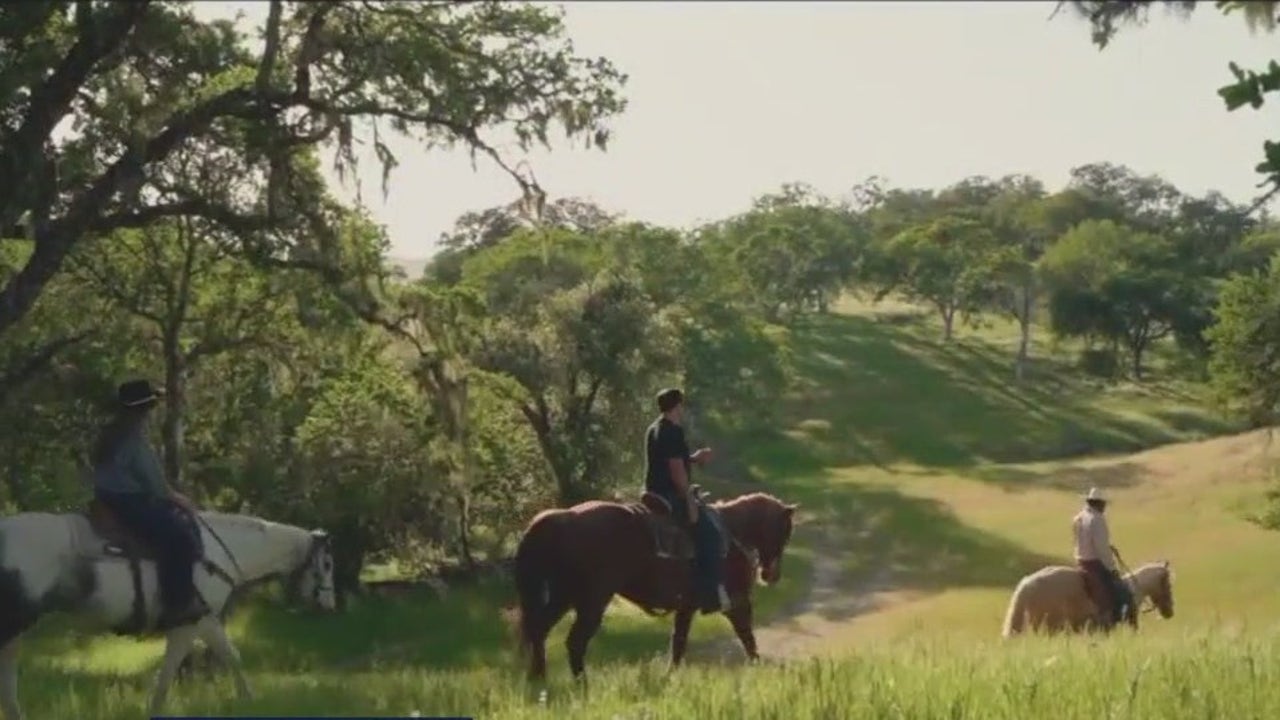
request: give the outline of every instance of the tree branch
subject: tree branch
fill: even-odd
[[[270,87],[271,78],[280,49],[280,29],[283,6],[282,0],[270,0],[268,16],[265,27],[265,36],[264,49],[260,62],[255,84],[259,93],[265,96]]]
[[[119,13],[99,24],[88,20],[93,6],[90,2],[76,3],[76,18],[79,28],[79,37],[58,66],[41,85],[33,90],[27,110],[21,123],[13,134],[5,138],[0,156],[0,187],[12,189],[23,187],[30,178],[24,177],[31,168],[44,164],[23,162],[30,155],[42,152],[46,140],[67,112],[78,93],[99,62],[121,46],[150,6],[150,0],[137,0],[133,2],[111,5]],[[4,203],[0,226],[11,225],[26,208]]]
[[[267,214],[242,214],[233,209],[210,201],[204,198],[190,198],[183,200],[104,215],[97,218],[90,227],[91,232],[97,234],[108,234],[119,229],[140,228],[145,227],[165,218],[191,216],[202,217],[237,233],[249,234],[269,229],[274,223]]]
[[[42,346],[23,363],[16,367],[7,369],[4,374],[0,376],[0,404],[4,403],[12,392],[20,388],[48,365],[58,353],[69,347],[79,343],[91,336],[94,332],[90,330],[58,338]]]

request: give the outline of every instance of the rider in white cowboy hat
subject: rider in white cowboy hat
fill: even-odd
[[[1116,568],[1116,552],[1110,541],[1110,535],[1105,516],[1108,500],[1098,488],[1092,487],[1084,497],[1085,505],[1073,518],[1074,556],[1077,564],[1086,576],[1086,585],[1097,606],[1111,610],[1103,615],[1108,629],[1128,615],[1132,622],[1132,597]]]

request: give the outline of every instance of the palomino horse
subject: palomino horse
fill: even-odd
[[[600,626],[607,604],[618,594],[652,615],[675,611],[670,650],[673,667],[682,661],[695,608],[691,571],[692,545],[661,500],[647,494],[641,504],[589,501],[568,508],[544,510],[533,519],[520,540],[515,559],[515,576],[519,596],[518,619],[522,650],[530,653],[529,678],[540,681],[546,674],[545,640],[549,633],[571,608],[576,615],[566,641],[572,675],[582,678],[587,645]],[[772,585],[780,579],[782,555],[791,535],[793,514],[797,507],[762,492],[703,505],[718,513],[729,536],[725,553],[725,588],[733,603],[726,614],[749,659],[759,659],[752,624],[751,590],[758,567],[761,582]]]
[[[1023,577],[1016,587],[1010,601],[1001,634],[1006,638],[1022,633],[1029,624],[1031,629],[1043,629],[1049,632],[1095,630],[1102,627],[1102,612],[1088,595],[1083,571],[1075,567],[1063,566],[1050,566]],[[1144,600],[1149,599],[1162,617],[1168,619],[1173,617],[1172,571],[1167,560],[1143,565],[1123,578],[1133,595],[1134,611],[1129,615],[1136,630],[1136,609],[1142,607]]]
[[[160,607],[154,555],[125,532],[95,503],[89,512],[72,514],[24,513],[0,519],[0,707],[6,720],[21,720],[23,716],[17,698],[17,660],[19,637],[44,614],[59,612],[85,615],[103,631],[135,636],[153,632]],[[235,588],[276,577],[284,579],[292,591],[325,610],[335,609],[332,554],[328,534],[240,515],[203,512],[198,514],[205,559],[196,565],[195,585],[211,612],[194,624],[167,630],[164,656],[149,704],[150,715],[158,715],[176,671],[198,636],[233,670],[238,695],[243,699],[251,694],[236,651],[218,618]]]

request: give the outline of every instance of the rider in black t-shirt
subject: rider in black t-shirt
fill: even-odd
[[[684,397],[682,391],[673,388],[661,391],[657,396],[657,404],[661,415],[648,428],[646,434],[646,490],[661,496],[670,504],[676,519],[686,518],[694,528],[696,570],[701,609],[706,613],[728,609],[729,601],[722,582],[720,539],[718,530],[708,515],[690,495],[690,471],[693,464],[703,464],[711,459],[711,450],[705,447],[690,455],[682,426]]]

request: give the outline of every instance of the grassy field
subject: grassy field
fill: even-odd
[[[1197,385],[1167,380],[1160,357],[1142,386],[1092,381],[1073,368],[1070,349],[1037,346],[1029,379],[1012,383],[1013,331],[1003,325],[965,333],[943,345],[937,323],[901,308],[847,306],[795,329],[792,339],[800,384],[783,409],[784,428],[719,443],[720,456],[738,468],[733,481],[750,480],[805,508],[782,586],[760,590],[762,616],[775,621],[761,633],[762,652],[779,660],[755,668],[726,667],[707,659],[669,675],[662,659],[669,625],[619,605],[612,609],[589,654],[590,695],[569,682],[560,643],[567,621],[553,640],[551,685],[545,705],[522,682],[496,609],[511,596],[502,585],[455,591],[448,596],[365,600],[344,616],[320,619],[259,603],[237,614],[233,627],[259,696],[248,704],[233,700],[227,677],[189,679],[173,696],[173,713],[467,714],[485,718],[771,718],[1280,717],[1280,628],[1280,578],[1272,571],[1280,537],[1242,519],[1267,473],[1265,435],[1242,434],[1207,411]],[[1131,565],[1167,557],[1174,564],[1177,615],[1168,621],[1145,615],[1140,636],[999,642],[997,636],[1009,592],[1022,574],[1069,557],[1069,521],[1083,489],[1103,485],[1113,496],[1113,537]],[[22,681],[24,702],[33,717],[137,718],[160,646],[111,638],[72,640],[48,627],[30,645]],[[724,645],[725,622],[699,618],[693,638],[703,649]],[[719,495],[732,493],[734,482],[721,481]]]

